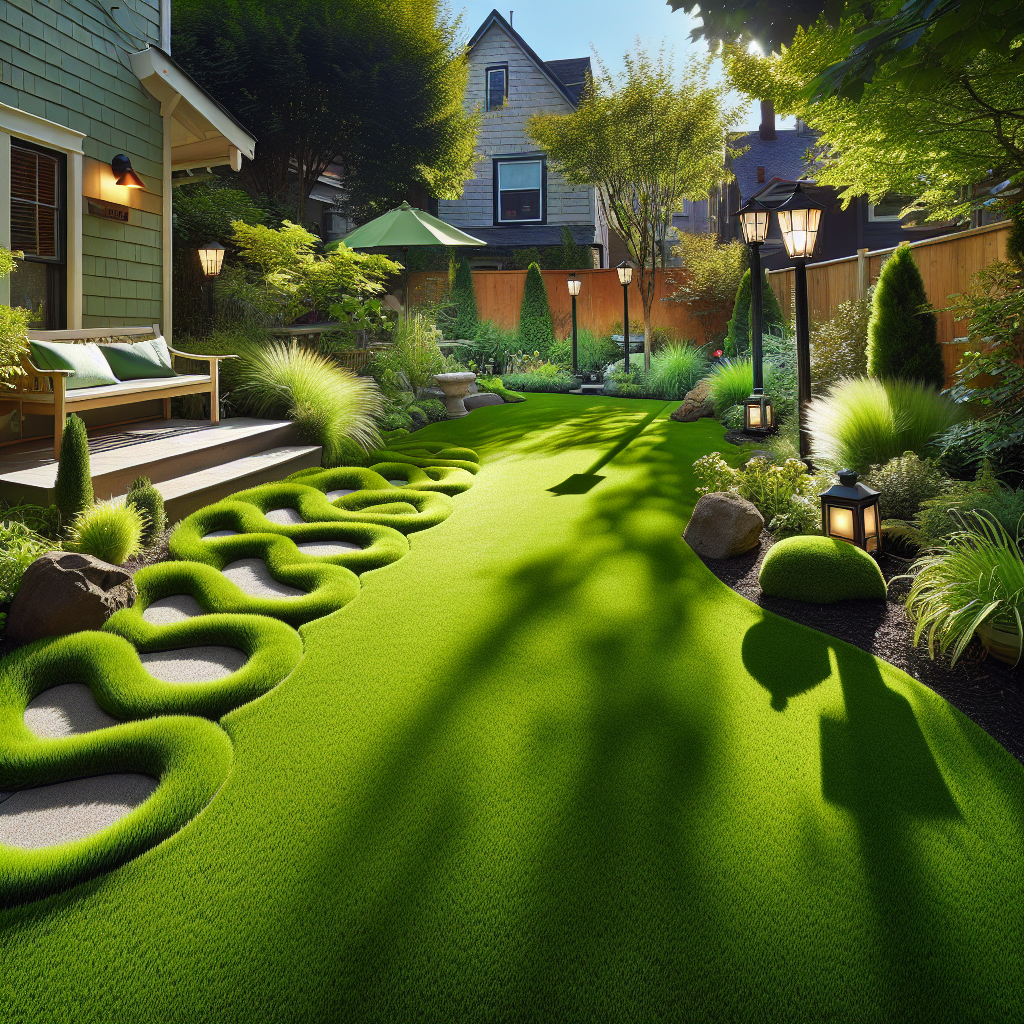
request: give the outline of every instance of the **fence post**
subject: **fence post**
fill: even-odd
[[[858,300],[862,300],[866,298],[869,285],[869,280],[870,274],[867,248],[859,248],[857,251],[857,276],[856,280],[857,296]]]

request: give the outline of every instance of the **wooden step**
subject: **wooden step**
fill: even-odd
[[[169,524],[176,522],[200,508],[226,497],[233,493],[263,483],[280,481],[290,474],[304,468],[320,466],[322,451],[321,446],[297,445],[277,447],[256,454],[154,484],[163,496]]]
[[[211,426],[189,420],[161,420],[93,432],[89,435],[94,493],[98,500],[124,494],[133,480],[146,475],[156,484],[217,467],[270,449],[294,444],[298,436],[292,422],[236,417]],[[57,466],[52,456],[52,449],[35,442],[0,450],[0,497],[9,502],[25,502],[45,506],[53,503]]]

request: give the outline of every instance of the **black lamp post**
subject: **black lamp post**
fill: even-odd
[[[763,310],[762,277],[759,251],[768,234],[770,210],[756,200],[751,200],[736,213],[739,217],[744,241],[750,246],[752,365],[753,381],[752,394],[744,402],[744,432],[761,435],[771,432],[775,428],[774,413],[771,403],[764,393],[763,380],[763,339],[762,316]]]
[[[630,343],[628,305],[628,287],[632,280],[633,268],[626,260],[616,267],[620,283],[623,287],[624,305],[623,327],[624,339],[624,372],[629,373]]]
[[[851,470],[843,470],[838,473],[839,485],[831,487],[820,495],[823,533],[828,537],[840,539],[856,545],[869,552],[881,551],[879,504],[879,492],[858,481],[858,474]]]
[[[225,252],[225,247],[215,241],[210,241],[204,246],[198,249],[198,253],[204,275],[207,280],[207,297],[208,313],[212,329],[215,316],[213,285],[212,279],[221,273]]]
[[[571,297],[572,309],[572,371],[574,375],[578,373],[578,353],[577,330],[577,297],[580,291],[581,282],[574,271],[572,276],[567,281],[568,290]]]
[[[811,399],[810,354],[809,347],[809,319],[806,270],[806,262],[813,253],[816,244],[823,207],[808,196],[797,183],[791,196],[777,208],[784,243],[788,254],[794,262],[795,276],[794,302],[796,330],[798,389],[799,443],[800,458],[811,468],[809,436],[806,420],[806,408]]]

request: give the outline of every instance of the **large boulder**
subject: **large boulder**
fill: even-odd
[[[745,553],[757,546],[764,524],[763,516],[752,503],[732,491],[710,492],[699,499],[684,533],[683,538],[699,556],[714,559],[731,557]]]
[[[71,552],[56,551],[44,554],[27,568],[6,619],[5,635],[20,643],[27,643],[44,637],[69,634],[83,630],[98,630],[117,611],[132,605],[138,595],[130,572],[89,555]]]
[[[713,403],[709,398],[710,383],[706,381],[701,381],[690,391],[684,397],[683,403],[671,414],[671,419],[681,422],[692,422],[702,418],[714,417],[714,408]]]

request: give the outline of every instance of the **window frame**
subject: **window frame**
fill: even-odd
[[[492,157],[493,217],[493,222],[495,226],[547,224],[547,175],[546,156],[542,154],[535,154],[526,156]],[[523,162],[540,163],[540,214],[539,218],[523,219],[502,219],[500,213],[499,165],[507,163],[525,163]]]
[[[882,215],[876,213],[876,207],[881,204],[869,203],[867,205],[868,221],[872,223],[900,223],[902,219],[899,214],[891,215]],[[902,202],[901,207],[906,205],[906,202]]]
[[[509,70],[507,62],[498,64],[485,66],[485,79],[484,83],[485,93],[485,110],[488,111],[504,109],[508,105],[509,83]],[[491,101],[490,77],[493,72],[502,71],[504,83],[503,92],[503,102],[501,107],[491,107]]]

